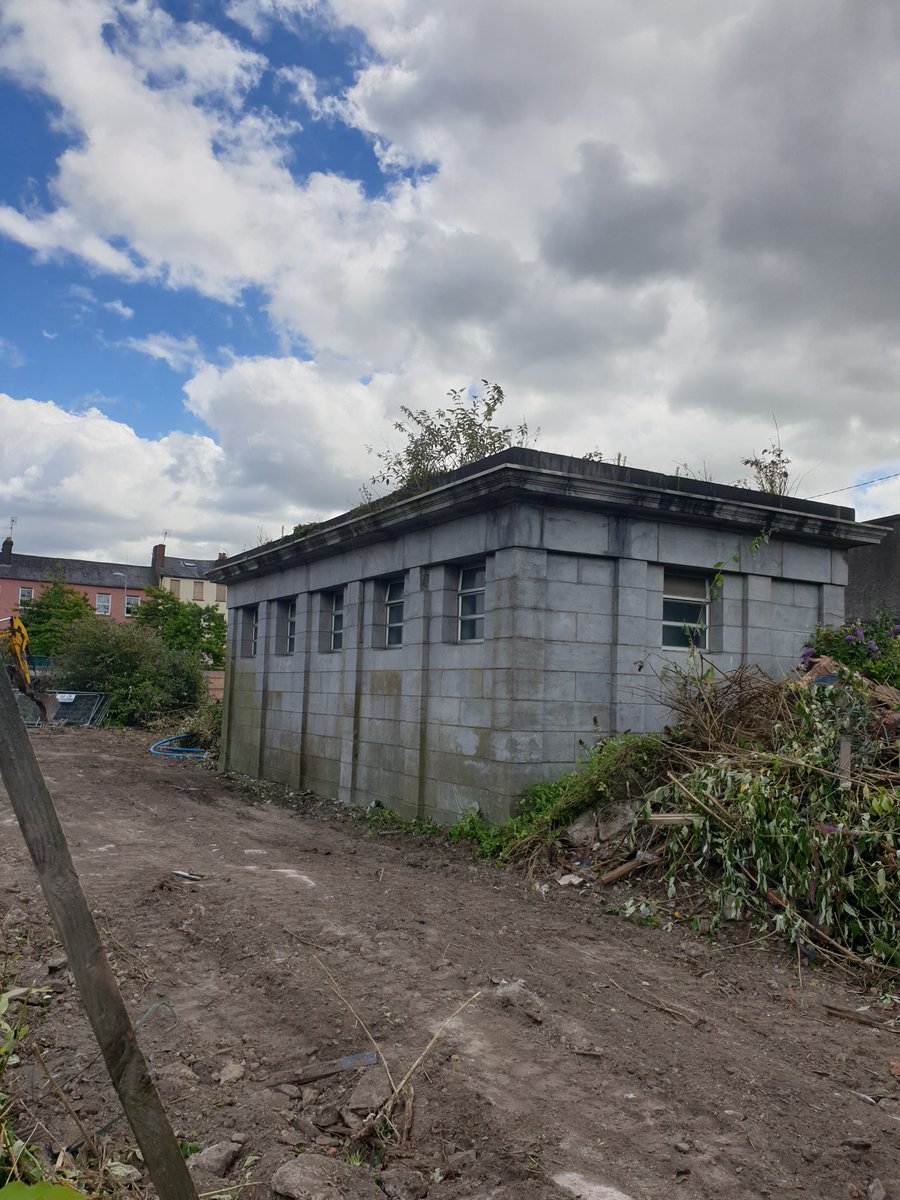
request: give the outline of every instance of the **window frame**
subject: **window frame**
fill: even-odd
[[[110,616],[112,605],[112,594],[96,592],[94,600],[94,610],[96,615],[101,616]],[[105,607],[101,607],[101,599],[105,600]]]
[[[484,641],[484,631],[486,588],[486,563],[484,559],[477,562],[462,565],[458,568],[456,613],[457,619],[457,643],[462,644],[480,643]],[[480,574],[480,584],[476,582],[475,586],[466,586],[466,575],[473,573]],[[470,597],[474,598],[473,612],[464,612]],[[470,627],[474,632],[467,632]]]
[[[126,592],[124,606],[124,613],[125,617],[131,617],[140,606],[143,598],[138,594],[130,594]]]
[[[384,614],[383,632],[384,638],[383,644],[385,648],[395,648],[403,646],[403,634],[405,618],[406,587],[404,575],[382,581],[384,592],[383,596]],[[399,597],[392,591],[399,587]],[[392,635],[395,631],[398,635],[392,641]]]
[[[34,599],[34,586],[21,586],[20,584],[18,591],[18,606]]]
[[[243,606],[240,610],[239,645],[239,656],[243,658],[253,658],[258,655],[259,637],[259,604]]]
[[[204,598],[204,582],[201,580],[194,580],[193,583],[192,594],[191,598],[193,602],[202,602]]]
[[[282,597],[276,601],[275,642],[275,648],[274,652],[278,655],[292,655],[296,654],[297,638],[297,596]]]
[[[712,600],[709,575],[685,570],[664,568],[662,600],[661,646],[664,651],[696,652],[707,652],[710,645],[710,620]],[[687,619],[679,620],[672,616],[667,616],[667,605],[698,606],[699,618],[695,623]],[[687,579],[703,585],[704,595],[702,599],[698,596],[689,594],[690,588],[683,588],[681,592],[676,590],[680,584]],[[667,631],[676,631],[685,640],[672,645],[665,640]],[[688,628],[698,637],[687,634]]]
[[[328,603],[327,644],[329,652],[341,652],[343,648],[345,605],[345,588],[339,588],[328,593]]]

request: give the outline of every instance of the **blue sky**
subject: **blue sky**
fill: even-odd
[[[666,0],[491,0],[167,0],[6,0],[0,14],[0,414],[3,420],[0,524],[15,516],[18,550],[144,559],[164,528],[173,551],[212,556],[352,505],[376,465],[365,447],[386,445],[401,405],[437,407],[449,388],[488,377],[506,388],[506,419],[541,427],[540,446],[576,454],[597,448],[642,467],[673,471],[682,464],[730,483],[744,473],[739,460],[780,434],[805,496],[900,471],[900,306],[895,287],[900,255],[900,160],[895,137],[899,28],[891,4],[809,0],[671,3]],[[892,479],[834,497],[867,517],[900,510],[900,484]]]

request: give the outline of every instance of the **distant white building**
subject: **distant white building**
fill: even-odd
[[[217,560],[204,560],[166,555],[165,543],[154,546],[151,564],[151,573],[154,581],[153,586],[166,590],[179,599],[203,606],[214,606],[227,618],[227,585],[221,582],[214,582],[207,578],[207,573],[216,566],[227,559],[225,552],[220,553]]]

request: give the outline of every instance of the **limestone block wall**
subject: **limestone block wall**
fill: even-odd
[[[817,621],[841,621],[846,552],[773,539],[753,547],[753,537],[735,532],[574,509],[514,503],[454,520],[231,585],[224,763],[234,769],[363,804],[378,801],[408,817],[427,816],[447,823],[473,805],[495,820],[505,816],[525,786],[569,769],[600,733],[659,729],[668,718],[657,676],[666,662],[685,662],[685,652],[661,647],[665,571],[670,567],[716,580],[709,611],[709,658],[726,669],[753,660],[774,674],[790,670]],[[457,612],[459,570],[476,562],[485,567],[484,640],[460,643]],[[385,585],[403,579],[402,645],[388,645],[385,635]],[[329,645],[329,598],[337,591],[343,599],[343,636],[340,650]],[[285,643],[285,618],[293,602],[296,634],[290,652]],[[256,622],[255,654],[248,632]]]

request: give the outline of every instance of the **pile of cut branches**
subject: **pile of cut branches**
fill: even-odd
[[[700,883],[717,912],[770,923],[810,957],[822,956],[900,973],[900,764],[897,745],[885,738],[884,699],[870,680],[839,665],[810,687],[800,681],[775,680],[753,667],[721,675],[698,658],[695,669],[676,673],[667,680],[668,702],[681,720],[667,741],[679,764],[648,798],[635,825],[635,839],[646,851],[652,843],[664,853],[670,896],[682,882]]]

